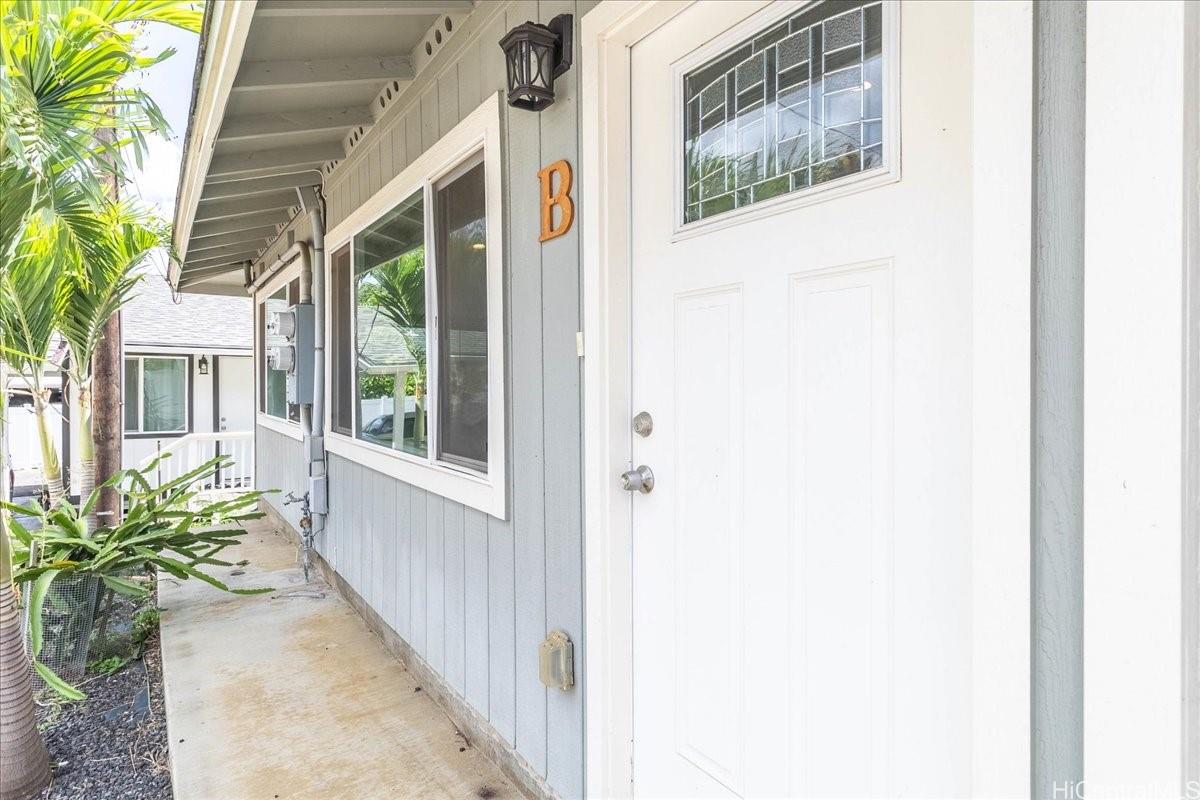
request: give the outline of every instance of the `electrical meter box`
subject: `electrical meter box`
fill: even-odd
[[[267,322],[268,331],[286,338],[288,344],[273,348],[268,353],[268,367],[285,372],[286,399],[288,403],[301,405],[312,403],[313,396],[314,338],[314,307],[310,304],[296,304],[285,311],[274,314]]]

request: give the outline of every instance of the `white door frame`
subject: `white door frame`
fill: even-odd
[[[1032,13],[1030,1],[988,0],[975,5],[974,135],[973,380],[972,532],[973,556],[973,794],[1020,797],[1029,793],[1029,679],[1030,337],[1032,98]],[[627,466],[631,446],[630,361],[630,47],[691,3],[686,0],[604,0],[582,18],[581,166],[584,312],[585,789],[587,797],[631,797],[633,786],[632,521],[630,495],[619,487],[617,477]]]

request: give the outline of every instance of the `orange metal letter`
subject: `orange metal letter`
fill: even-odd
[[[541,198],[541,233],[539,241],[544,242],[563,235],[568,232],[573,222],[574,208],[570,195],[572,184],[572,174],[570,164],[565,160],[559,160],[539,171]],[[554,206],[561,208],[561,216],[557,227],[553,225]],[[553,187],[555,173],[559,176],[557,192]]]

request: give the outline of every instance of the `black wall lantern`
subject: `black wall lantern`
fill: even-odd
[[[510,30],[499,43],[505,54],[508,84],[508,102],[512,107],[539,112],[554,102],[554,79],[569,69],[572,61],[573,41],[573,17],[568,13],[553,18],[547,26],[528,21]]]
[[[199,375],[209,375],[209,363],[206,355],[201,355],[198,363],[199,371]]]

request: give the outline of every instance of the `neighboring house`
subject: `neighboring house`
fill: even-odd
[[[254,296],[256,483],[311,497],[316,547],[334,579],[443,703],[462,731],[534,795],[609,797],[1042,797],[1126,794],[1200,778],[1200,591],[1196,509],[1200,507],[1200,282],[1196,280],[1199,6],[1185,3],[810,2],[249,0],[209,4],[176,210],[172,283],[186,296]],[[553,70],[526,52],[507,66],[500,42],[562,39],[573,57],[540,112],[532,89],[506,103],[506,81]],[[301,509],[272,494],[263,507],[298,532]],[[521,25],[571,14],[558,34]],[[1151,125],[1154,153],[1128,158]]]
[[[137,295],[121,312],[124,365],[124,464],[130,467],[188,435],[217,432],[248,433],[252,428],[253,369],[251,304],[248,298],[196,295],[173,296],[170,286],[153,270],[138,284]]]
[[[164,278],[151,268],[137,285],[135,296],[121,311],[121,332],[124,360],[123,383],[123,464],[133,468],[160,450],[180,446],[183,439],[196,440],[195,447],[178,457],[179,466],[193,466],[216,453],[215,446],[225,453],[240,455],[247,475],[251,469],[249,447],[232,448],[233,433],[248,439],[253,427],[253,324],[250,298],[174,294]],[[26,482],[38,480],[42,461],[24,379],[12,374],[8,378],[9,396],[14,404],[9,444],[15,469],[27,472]],[[67,356],[66,344],[56,337],[42,383],[53,392],[51,429],[64,461],[70,458],[72,491],[78,492],[78,449],[69,420],[61,417],[61,373],[58,367]],[[208,435],[225,431],[232,436],[224,440]],[[60,431],[72,431],[65,448]]]
[[[14,471],[14,490],[24,495],[39,493],[43,485],[42,474],[42,458],[30,386],[26,376],[5,372],[5,388],[8,400],[8,412],[5,444],[10,469]],[[52,342],[42,377],[42,386],[50,392],[51,415],[47,424],[57,450],[61,452],[62,434],[67,425],[62,415],[62,388],[63,376],[60,367],[66,354],[66,342],[56,335]]]

